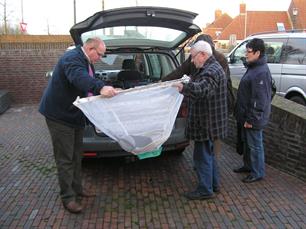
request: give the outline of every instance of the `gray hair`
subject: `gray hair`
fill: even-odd
[[[92,46],[96,48],[98,47],[100,43],[105,43],[98,37],[91,37],[93,38],[89,38],[85,41],[85,45],[94,45]]]
[[[191,49],[196,51],[197,52],[202,52],[206,53],[209,57],[212,56],[212,50],[211,46],[208,42],[201,40],[197,41],[191,48]]]

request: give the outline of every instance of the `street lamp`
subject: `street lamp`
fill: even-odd
[[[296,29],[296,21],[298,13],[298,8],[294,8],[292,9],[293,21],[293,29]]]
[[[24,22],[23,11],[23,0],[21,0],[21,17],[20,28],[22,33],[25,33],[26,31],[27,23]]]
[[[74,16],[74,24],[76,24],[76,0],[73,0],[73,4]]]

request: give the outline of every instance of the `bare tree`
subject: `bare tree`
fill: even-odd
[[[4,34],[7,34],[7,29],[8,31],[7,26],[7,7],[6,0],[4,0],[3,4],[1,1],[0,4],[3,8],[3,22],[4,30]]]
[[[13,11],[8,11],[8,6],[6,0],[2,0],[1,2],[0,0],[0,12],[3,12],[1,13],[0,14],[0,19],[2,22],[0,26],[0,33],[3,34],[20,34],[21,32],[19,26],[20,25],[11,25],[9,22],[10,15],[12,15]],[[2,10],[1,8],[2,6]]]

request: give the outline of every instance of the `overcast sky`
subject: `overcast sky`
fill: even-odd
[[[12,25],[19,24],[22,20],[22,11],[24,23],[27,23],[27,32],[30,34],[47,34],[49,30],[49,34],[69,34],[69,30],[72,26],[74,22],[73,9],[73,4],[74,0],[6,0],[7,8],[7,16],[8,22]],[[247,6],[247,10],[258,10],[262,11],[266,10],[283,11],[287,10],[291,1],[289,0],[185,0],[187,1],[179,0],[104,0],[104,9],[108,9],[121,7],[134,6],[137,4],[140,6],[159,6],[177,8],[194,12],[199,14],[195,21],[195,23],[201,27],[203,27],[208,23],[213,22],[215,9],[220,9],[224,12],[228,13],[233,18],[239,14],[239,3],[244,2]],[[98,11],[102,10],[102,0],[76,0],[76,21],[79,22],[85,19]],[[3,4],[5,0],[0,0],[0,23],[3,24]],[[23,12],[21,9],[21,4],[23,1]]]

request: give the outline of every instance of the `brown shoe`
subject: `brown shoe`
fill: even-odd
[[[92,197],[96,196],[96,193],[90,192],[86,190],[84,190],[80,193],[78,193],[78,196],[83,197]]]
[[[69,212],[74,213],[80,213],[82,210],[83,209],[81,205],[74,201],[71,201],[66,204],[64,204],[64,206]]]

